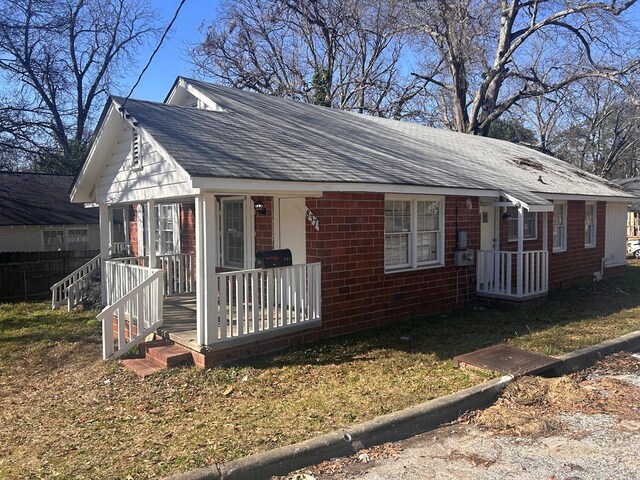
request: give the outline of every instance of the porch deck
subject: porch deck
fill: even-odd
[[[187,293],[184,294],[165,297],[163,310],[164,314],[164,321],[162,325],[158,330],[161,336],[183,346],[195,351],[200,351],[197,341],[196,320],[196,293]]]

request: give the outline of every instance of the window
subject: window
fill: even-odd
[[[68,249],[71,250],[84,250],[88,249],[89,245],[88,236],[88,231],[85,227],[81,229],[68,229],[67,239]]]
[[[244,199],[222,199],[222,251],[223,255],[222,262],[222,266],[230,268],[244,268],[245,263],[244,252],[245,237],[244,220]]]
[[[158,204],[156,207],[156,253],[160,255],[176,254],[180,252],[179,243],[179,204]]]
[[[585,203],[585,247],[591,248],[596,246],[596,211],[594,203]]]
[[[410,198],[386,199],[385,204],[385,268],[389,271],[393,271],[439,265],[443,265],[443,218],[441,214],[443,201],[439,198],[414,197]]]
[[[536,212],[530,212],[526,210],[524,212],[524,240],[532,240],[537,238],[537,217]],[[507,207],[508,221],[508,237],[509,241],[513,241],[518,240],[518,208],[514,207]]]
[[[64,230],[43,230],[43,250],[48,251],[55,251],[64,250],[65,244],[65,234]]]
[[[77,228],[64,228],[43,230],[43,251],[49,251],[76,250],[85,250],[89,248],[89,237],[88,228],[75,227]]]
[[[142,169],[141,148],[141,138],[138,129],[134,127],[131,131],[131,153],[130,151],[131,159],[131,169]]]
[[[553,252],[559,252],[566,251],[567,247],[567,206],[566,202],[554,202],[553,225]]]

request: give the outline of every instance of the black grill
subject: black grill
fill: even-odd
[[[290,249],[279,249],[277,250],[272,250],[256,252],[256,268],[272,268],[288,266],[292,266],[292,255]]]

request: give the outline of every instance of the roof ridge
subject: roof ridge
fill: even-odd
[[[70,177],[74,177],[74,175],[68,174],[63,174],[44,172],[30,172],[10,171],[0,171],[0,175],[26,175],[43,176],[47,176]]]

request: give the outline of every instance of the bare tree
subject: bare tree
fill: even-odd
[[[554,150],[559,157],[597,175],[611,178],[637,175],[637,159],[640,152],[640,108],[628,100],[627,94],[615,86],[605,82],[587,79],[572,87],[565,108],[566,112],[555,135]]]
[[[190,54],[200,74],[232,86],[323,105],[377,115],[399,118],[421,114],[411,103],[428,83],[401,70],[411,61],[406,53],[407,38],[396,31],[396,19],[404,5],[394,0],[381,1],[369,0],[240,0],[221,4],[218,19],[208,28],[205,38]]]
[[[36,169],[66,173],[75,173],[84,155],[97,108],[109,90],[117,85],[119,76],[132,64],[132,54],[136,48],[158,33],[155,14],[145,0],[3,0],[0,7],[0,74],[5,82],[4,95],[12,101],[7,102],[7,128],[0,133],[7,143],[3,147],[21,150],[36,159]]]
[[[426,80],[433,94],[441,98],[443,122],[451,128],[463,132],[486,135],[492,122],[524,99],[539,97],[562,89],[584,78],[598,78],[623,84],[627,76],[638,69],[638,49],[632,29],[624,23],[624,14],[635,4],[635,0],[626,1],[522,0],[483,1],[471,0],[423,0],[418,2],[408,2],[404,23],[407,30],[419,32],[425,48],[423,60],[424,68],[437,74],[416,72],[417,76]]]

